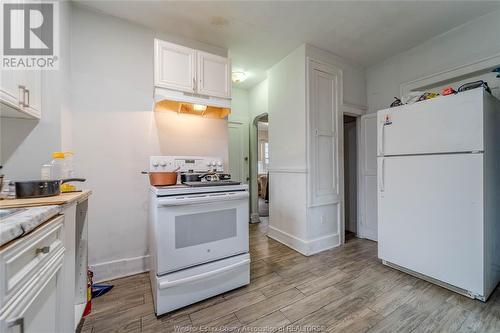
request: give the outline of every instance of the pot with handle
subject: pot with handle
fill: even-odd
[[[55,180],[44,180],[22,181],[15,182],[16,198],[20,199],[27,198],[36,198],[54,196],[61,194],[60,188],[61,184],[76,181],[83,182],[87,180],[83,178],[67,178],[69,179]]]
[[[150,183],[152,186],[167,186],[176,185],[177,183],[178,174],[177,171],[181,168],[179,167],[169,172],[152,172],[142,171],[142,174],[147,174],[149,175]]]

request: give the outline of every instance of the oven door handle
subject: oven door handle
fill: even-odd
[[[192,276],[172,281],[158,281],[158,289],[165,289],[188,283],[195,282],[199,280],[208,278],[212,276],[220,274],[250,263],[250,259],[246,259],[242,261],[231,265],[230,265],[211,271]]]
[[[174,197],[163,197],[158,199],[158,206],[176,206],[194,204],[208,203],[235,200],[245,199],[249,197],[248,191],[243,191],[239,192],[225,192],[208,194],[200,195],[178,196]]]

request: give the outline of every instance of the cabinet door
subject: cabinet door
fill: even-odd
[[[197,92],[200,94],[218,97],[227,98],[231,98],[231,67],[229,59],[224,57],[219,56],[200,51],[197,51],[197,73],[198,77]]]
[[[26,333],[51,332],[58,332],[58,319],[59,315],[58,296],[60,281],[60,268],[59,270],[45,281],[40,281],[40,285],[32,286],[32,290],[17,296],[20,299],[19,304],[20,309],[14,309],[8,317],[1,320],[0,327],[2,332],[11,333],[15,333],[19,332]]]
[[[341,72],[335,68],[310,61],[309,69],[309,91],[310,103],[309,107],[310,141],[309,154],[310,158],[309,191],[309,205],[316,205],[337,204],[342,201],[340,170],[342,156],[339,144],[339,128],[340,118],[339,111]]]
[[[195,60],[196,50],[178,45],[155,39],[155,86],[183,91],[192,93],[195,92],[196,58]]]
[[[0,99],[15,107],[20,107],[22,100],[22,91],[20,87],[23,85],[23,79],[24,71],[20,70],[2,70],[0,77]],[[23,17],[24,11],[20,10],[11,12],[11,25],[12,29],[11,33],[12,43],[13,47],[21,47],[24,40],[24,28],[22,25],[24,21]]]
[[[42,74],[40,70],[25,70],[23,72],[22,81],[25,88],[24,95],[25,111],[33,115],[40,117],[42,102],[41,94],[42,84]]]

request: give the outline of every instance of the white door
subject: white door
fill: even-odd
[[[196,79],[196,51],[193,49],[156,39],[155,40],[155,53],[154,76],[155,86],[183,91],[192,93],[195,92]]]
[[[441,154],[439,155],[428,155],[385,157],[378,157],[379,182],[378,193],[378,217],[379,229],[378,252],[379,258],[447,283],[479,294],[483,294],[483,193],[483,154]]]
[[[248,155],[249,147],[248,130],[248,124],[237,122],[229,122],[228,126],[229,140],[229,172],[232,180],[238,181],[247,185],[249,174],[249,161]]]
[[[378,111],[378,136],[379,140],[378,155],[424,154],[429,153],[458,152],[477,151],[483,150],[483,111],[482,107],[483,89],[477,89],[451,96],[443,96],[409,105]]]
[[[310,86],[310,105],[309,109],[310,131],[310,171],[308,179],[309,186],[308,201],[309,205],[323,205],[332,204],[340,206],[342,202],[341,185],[341,173],[340,166],[343,162],[342,148],[339,144],[339,123],[342,123],[342,116],[339,112],[339,82],[341,82],[341,73],[338,69],[311,61],[309,70]]]
[[[231,98],[231,70],[230,59],[200,51],[197,51],[197,79],[198,77],[197,92],[200,94],[218,97],[227,98]]]
[[[376,241],[378,232],[377,219],[377,113],[361,116],[360,120],[359,155],[359,200],[358,212],[359,220],[359,237],[370,239]]]

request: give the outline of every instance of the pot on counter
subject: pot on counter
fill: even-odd
[[[45,180],[23,181],[19,181],[15,182],[16,198],[20,199],[29,198],[36,198],[54,196],[61,194],[60,188],[61,184],[76,181],[83,182],[87,180],[83,178],[67,178],[69,179],[55,180]]]

